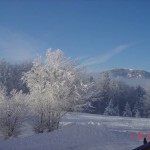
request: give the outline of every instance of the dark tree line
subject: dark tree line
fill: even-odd
[[[98,114],[116,115],[123,116],[143,117],[148,117],[148,112],[146,112],[146,106],[145,104],[147,92],[144,88],[140,86],[136,87],[133,87],[126,84],[118,79],[112,79],[108,76],[110,75],[106,73],[107,74],[103,74],[103,76],[96,81],[94,81],[95,83],[95,87],[94,91],[95,91],[93,96],[91,100],[92,106],[92,112]],[[131,110],[130,116],[129,114],[129,110]],[[128,111],[128,113],[125,112]]]

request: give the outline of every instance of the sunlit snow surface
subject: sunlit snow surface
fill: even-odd
[[[62,119],[61,123],[61,127],[59,130],[49,133],[38,134],[34,135],[31,131],[31,127],[26,124],[23,130],[27,131],[22,135],[20,137],[7,140],[0,140],[0,150],[131,150],[136,147],[142,145],[142,140],[137,139],[136,133],[141,132],[145,134],[150,131],[150,119],[129,118],[115,117],[108,117],[104,116],[87,114],[79,113],[69,113]],[[134,133],[133,134],[133,138],[130,140],[130,132]]]

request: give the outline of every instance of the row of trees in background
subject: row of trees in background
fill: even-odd
[[[46,54],[46,58],[43,60],[39,57],[32,63],[30,62],[14,65],[8,63],[3,60],[0,61],[0,131],[5,137],[16,136],[20,133],[20,129],[22,126],[23,122],[28,120],[32,121],[33,130],[38,133],[41,133],[46,131],[49,132],[54,130],[58,128],[60,120],[65,113],[71,111],[76,111],[80,110],[93,113],[100,114],[115,116],[136,117],[150,117],[150,89],[145,89],[139,86],[137,87],[132,87],[117,79],[111,79],[107,73],[104,73],[100,78],[96,80],[92,77],[89,77],[84,68],[80,68],[70,59],[66,58],[61,50],[57,50],[53,52],[49,50]]]
[[[17,91],[18,91],[22,90],[24,94],[25,93],[28,93],[29,91],[25,83],[24,84],[22,80],[21,80],[23,73],[29,71],[32,67],[32,62],[26,62],[19,64],[11,64],[7,62],[4,60],[0,60],[0,86],[3,87],[3,86],[6,87],[6,93],[9,95],[12,90],[15,89]]]
[[[104,73],[101,78],[100,77],[98,81],[94,81],[95,83],[95,90],[94,94],[92,98],[92,106],[94,106],[94,108],[92,111],[93,113],[100,114],[115,116],[119,116],[138,117],[149,117],[150,99],[149,90],[147,90],[140,86],[136,87],[132,87],[126,84],[118,79],[111,79],[107,73]]]

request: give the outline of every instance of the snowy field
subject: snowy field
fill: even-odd
[[[49,133],[37,134],[35,135],[31,130],[31,128],[27,123],[22,130],[26,130],[27,131],[18,138],[14,138],[7,140],[3,140],[1,137],[0,144],[0,150],[131,150],[136,147],[141,145],[143,141],[136,137],[138,136],[135,134],[139,132],[145,134],[150,131],[150,119],[129,118],[115,117],[109,117],[97,115],[78,113],[69,113],[63,118],[61,122],[61,126],[59,130]],[[134,138],[130,139],[130,135],[131,131],[133,133],[133,137]]]

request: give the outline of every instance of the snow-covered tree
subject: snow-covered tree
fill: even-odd
[[[136,118],[140,118],[141,116],[140,111],[138,110],[136,110],[135,115]]]
[[[7,138],[11,136],[17,136],[20,132],[20,128],[22,124],[24,118],[24,114],[26,109],[25,98],[25,96],[21,91],[17,93],[15,90],[12,91],[10,97],[6,96],[6,90],[3,88],[1,88],[0,91],[0,132],[5,136],[3,137]]]
[[[134,117],[138,117],[137,118],[141,117],[141,114],[140,109],[141,111],[140,105],[138,101],[137,100],[134,106],[133,113]]]
[[[34,129],[37,132],[43,132],[44,130],[51,131],[58,128],[60,119],[67,111],[72,111],[80,105],[85,103],[85,99],[87,99],[89,91],[89,86],[90,88],[89,82],[87,82],[85,72],[81,69],[76,66],[74,62],[70,59],[66,58],[61,50],[57,50],[53,52],[49,49],[46,54],[46,60],[42,62],[41,58],[36,59],[33,63],[33,66],[29,72],[25,73],[23,79],[29,88],[30,92],[29,98],[29,104],[35,116]]]
[[[21,79],[23,75],[23,73],[24,73],[30,70],[32,66],[32,62],[23,62],[23,63],[11,65],[12,72],[10,76],[11,76],[9,85],[10,87],[10,91],[13,91],[11,90],[16,89],[18,91],[22,90],[24,92],[22,93],[27,93],[29,92],[28,88],[27,88],[25,83],[23,83],[23,81]]]
[[[7,95],[9,95],[12,90],[15,89],[18,91],[22,90],[25,94],[26,92],[27,94],[28,90],[26,86],[22,81],[21,79],[24,71],[25,72],[26,72],[30,70],[32,66],[32,63],[30,62],[24,62],[20,64],[11,64],[7,62],[4,60],[0,60],[0,86],[5,86],[6,88]]]
[[[118,106],[114,107],[112,99],[111,99],[107,107],[105,108],[104,115],[113,116],[119,116],[119,111]]]
[[[4,86],[7,87],[6,92],[10,92],[10,89],[12,85],[11,82],[12,69],[10,64],[4,60],[0,60],[0,86]]]
[[[145,117],[150,117],[150,83],[148,83],[146,89],[146,93],[144,97],[144,113]]]
[[[111,80],[108,73],[103,73],[101,77],[99,78],[97,82],[95,82],[95,93],[94,93],[92,105],[95,107],[95,113],[102,114],[104,113],[105,109],[107,106],[111,97],[110,96],[110,80]]]
[[[145,116],[144,111],[145,111],[144,104],[145,96],[146,92],[145,89],[140,86],[139,86],[135,88],[135,99],[136,101],[134,105],[133,114],[138,117],[144,117]]]
[[[120,112],[118,104],[115,108],[115,116],[120,116]]]
[[[123,115],[123,116],[128,117],[132,117],[132,113],[129,103],[127,101],[125,108]]]

